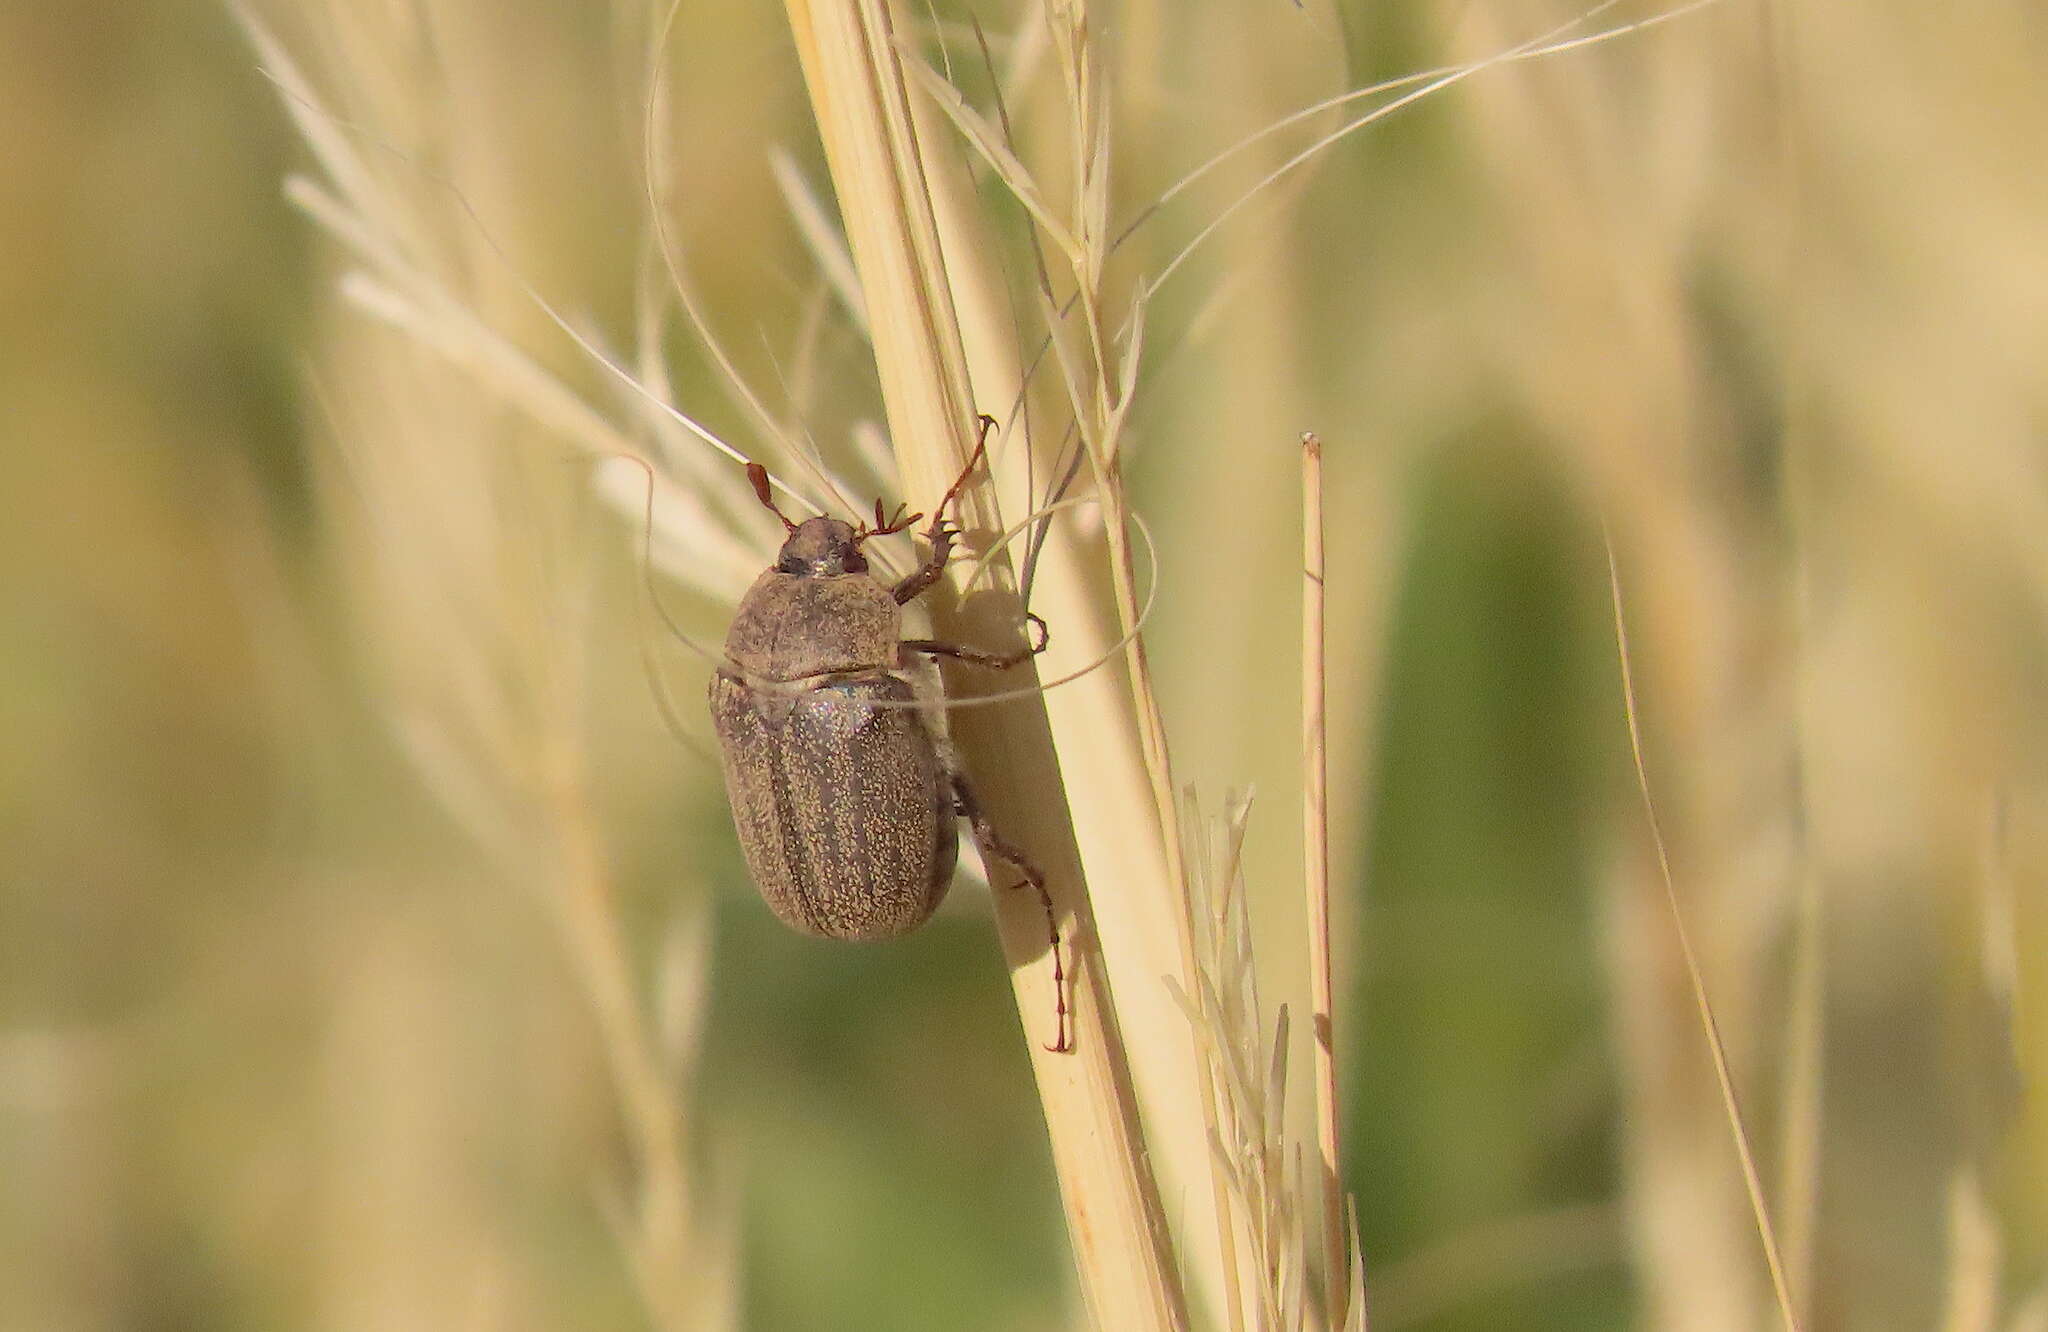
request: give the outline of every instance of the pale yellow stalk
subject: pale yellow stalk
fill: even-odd
[[[1606,550],[1623,699],[1632,757],[1660,879],[1670,911],[1673,933],[1689,982],[1749,1200],[1780,1316],[1788,1332],[1798,1332],[1802,1325],[1796,1311],[1772,1217],[1763,1189],[1725,1044],[1685,922],[1644,761],[1617,561],[1610,540]]]
[[[1074,1052],[1048,1053],[1054,1003],[1043,913],[1031,894],[994,889],[997,914],[1034,1060],[1083,1295],[1096,1326],[1133,1330],[1185,1328],[1188,1314],[1171,1259],[1158,1193],[1139,1138],[1137,1107],[1118,1027],[1111,1008],[1067,796],[1090,807],[1063,783],[1045,703],[1019,701],[992,708],[957,709],[950,717],[952,732],[985,806],[1009,839],[1028,849],[1047,874],[1068,955]],[[907,495],[929,508],[965,461],[975,412],[1005,408],[1016,383],[981,384],[971,375],[957,303],[985,312],[1001,305],[988,291],[966,291],[941,246],[927,160],[900,67],[893,17],[883,0],[790,0],[788,10],[866,305],[885,408]],[[1095,617],[1077,579],[1041,576],[1034,603],[1066,644],[1084,641]],[[934,606],[939,633],[990,645],[1016,635],[1015,600],[1001,597],[1002,607]],[[962,497],[963,517],[970,528],[1001,529],[993,497],[982,487]],[[1027,443],[1014,432],[1003,442],[1006,469],[1023,465]],[[948,677],[955,697],[990,683],[956,672]],[[1030,681],[1022,671],[1000,681],[1005,688]],[[1114,835],[1141,841],[1127,822]],[[1085,765],[1069,765],[1069,776],[1083,781]]]
[[[1304,877],[1307,890],[1313,1012],[1311,1038],[1313,1047],[1322,1214],[1326,1324],[1335,1328],[1345,1322],[1350,1276],[1345,1254],[1346,1228],[1339,1141],[1330,932],[1327,760],[1325,697],[1325,608],[1322,443],[1313,433],[1303,435],[1303,677]]]

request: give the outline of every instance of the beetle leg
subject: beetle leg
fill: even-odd
[[[930,547],[925,563],[894,586],[892,596],[899,605],[906,604],[932,586],[939,580],[948,561],[953,541],[958,531],[951,524],[942,520],[937,520],[924,532]]]
[[[997,424],[993,417],[982,414],[977,417],[978,433],[976,445],[962,471],[942,498],[924,535],[930,547],[925,564],[895,585],[891,592],[898,605],[906,604],[937,582],[948,560],[953,541],[960,530],[947,520],[946,513],[966,482],[984,457],[988,435]]]
[[[904,640],[899,646],[906,650],[951,658],[991,670],[1011,669],[1033,656],[1033,650],[1024,649],[1011,653],[994,653],[968,647],[929,640]]]
[[[1036,644],[1011,653],[995,653],[934,640],[902,640],[900,648],[955,659],[988,669],[997,670],[1009,669],[1044,651],[1049,641],[1049,632],[1042,618],[1027,611],[1027,619],[1038,631]]]
[[[986,855],[991,854],[1009,864],[1023,876],[1023,882],[1010,886],[1031,888],[1039,899],[1045,912],[1056,1000],[1056,1033],[1054,1043],[1043,1048],[1055,1053],[1069,1052],[1072,1048],[1068,1019],[1065,977],[1056,912],[1043,875],[1021,850],[1001,837],[995,830],[964,777],[957,772],[950,774],[958,813],[968,820],[972,833]]]

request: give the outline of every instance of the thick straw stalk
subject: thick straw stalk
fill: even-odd
[[[1048,1053],[1054,1003],[1043,913],[1030,893],[1005,891],[1001,865],[992,866],[999,926],[1030,1044],[1083,1294],[1096,1326],[1121,1329],[1179,1329],[1188,1323],[1154,1183],[1143,1152],[1130,1076],[1100,961],[1076,836],[1044,703],[1026,700],[953,712],[952,733],[984,803],[1007,837],[1028,849],[1048,877],[1069,956],[1074,1053]],[[975,412],[984,404],[1007,405],[1016,383],[977,384],[970,373],[956,301],[980,312],[1000,307],[988,292],[955,288],[961,278],[947,267],[888,6],[881,0],[791,0],[787,7],[866,305],[884,404],[907,495],[929,506],[965,461]],[[981,598],[981,613],[935,594],[932,611],[940,634],[992,645],[1017,632],[1014,598]],[[1042,584],[1038,608],[1062,637],[1085,633],[1097,616],[1086,604],[1059,605]],[[964,520],[971,530],[1002,530],[994,496],[983,486],[962,497]],[[947,673],[954,698],[994,686],[965,672]],[[1021,461],[1027,442],[1013,434],[1002,443],[1007,456]],[[1030,681],[1020,670],[994,683],[1009,689]],[[993,571],[999,587],[1010,577],[1005,565]]]

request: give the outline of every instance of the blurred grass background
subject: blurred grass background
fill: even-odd
[[[2048,1117],[2025,1089],[2043,1068],[2048,719],[2048,245],[2048,36],[2033,8],[1724,4],[1601,50],[1491,72],[1349,141],[1231,224],[1154,304],[1133,466],[1166,580],[1151,638],[1181,776],[1208,790],[1257,783],[1251,869],[1270,993],[1302,1005],[1294,793],[1295,434],[1313,427],[1328,446],[1349,1169],[1383,1328],[1767,1327],[1760,1263],[1629,772],[1599,518],[1621,559],[1653,788],[1811,1328],[2048,1327]],[[306,157],[228,12],[189,0],[0,9],[0,830],[0,1328],[640,1327],[646,1319],[615,1224],[636,1165],[575,954],[497,830],[550,803],[422,773],[417,729],[488,693],[515,755],[576,735],[575,794],[645,1010],[686,1072],[688,1210],[740,1255],[731,1291],[753,1329],[1064,1327],[1064,1256],[1044,1143],[986,913],[970,896],[910,940],[853,950],[787,935],[746,889],[712,769],[665,734],[639,667],[634,540],[542,430],[463,397],[463,377],[332,299],[338,261],[279,191]],[[333,41],[313,0],[262,8],[364,129],[456,178],[516,267],[566,310],[614,332],[630,317],[639,196],[641,7],[449,0],[390,15],[390,44]],[[1312,4],[1114,11],[1119,214],[1129,214],[1210,152],[1316,97],[1515,42],[1570,15],[1561,6]],[[817,162],[778,13],[686,6],[673,39],[673,214],[709,309],[762,382],[813,310],[811,262],[772,188],[769,148]],[[495,255],[457,224],[438,240],[490,319],[601,406],[617,396],[524,301]],[[823,438],[873,409],[855,339],[823,338],[810,389]],[[1208,185],[1138,238],[1130,262],[1154,272],[1235,190]],[[682,399],[737,439],[739,418],[680,334],[670,367]],[[678,651],[666,670],[692,722],[702,666]],[[349,437],[387,440],[390,457],[346,460]]]

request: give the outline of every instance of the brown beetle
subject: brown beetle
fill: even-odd
[[[1036,645],[1007,655],[901,636],[902,606],[938,582],[956,534],[945,513],[983,456],[993,419],[983,416],[976,449],[922,534],[930,547],[923,565],[892,587],[873,579],[859,547],[870,538],[906,530],[921,514],[885,518],[878,499],[872,526],[820,516],[794,523],[774,505],[765,468],[749,463],[747,473],[762,504],[777,515],[788,533],[774,566],[759,576],[740,603],[726,640],[726,662],[711,679],[709,699],[736,829],[752,879],[775,914],[798,931],[839,939],[874,940],[905,934],[928,919],[949,889],[958,852],[957,817],[966,817],[982,850],[1011,864],[1040,898],[1046,912],[1058,999],[1055,1052],[1070,1048],[1055,912],[1041,872],[994,831],[963,776],[945,760],[935,718],[900,670],[905,653],[948,656],[994,670],[1016,666],[1047,645],[1042,620]]]

